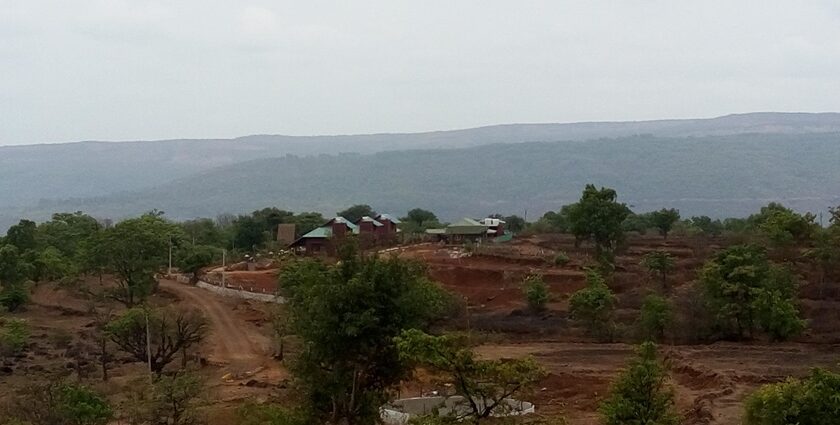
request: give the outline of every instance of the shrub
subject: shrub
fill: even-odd
[[[797,334],[804,329],[805,323],[799,316],[799,312],[795,304],[796,294],[796,284],[790,272],[769,262],[764,249],[754,245],[737,245],[720,252],[706,264],[701,272],[699,281],[704,290],[704,298],[719,330],[726,336],[740,338],[752,335],[755,329],[765,330],[773,339],[785,339]]]
[[[52,382],[47,384],[30,386],[19,391],[10,404],[0,419],[13,424],[85,425],[106,425],[113,415],[112,408],[104,397],[86,386],[77,383],[63,382]]]
[[[840,414],[840,381],[840,375],[826,370],[814,369],[808,378],[800,380],[790,378],[783,382],[765,385],[761,387],[746,399],[745,425],[827,424],[835,424]]]
[[[0,357],[7,357],[16,355],[23,351],[30,334],[28,325],[24,320],[16,319],[3,319],[0,323]]]
[[[21,307],[27,303],[29,299],[29,295],[24,285],[22,284],[11,284],[3,287],[0,291],[0,306],[2,306],[6,309],[11,312],[17,311]]]
[[[613,315],[616,298],[601,276],[597,271],[589,269],[586,276],[587,286],[573,294],[570,298],[570,315],[572,319],[577,321],[586,327],[589,333],[601,339],[606,340],[612,339],[614,331]]]
[[[674,406],[674,392],[667,383],[667,375],[662,365],[658,360],[656,354],[656,345],[650,342],[646,342],[641,345],[637,351],[637,356],[614,384],[609,396],[600,406],[600,411],[603,416],[605,425],[621,425],[634,424],[657,425],[676,425],[681,423]]]
[[[658,295],[648,295],[643,302],[639,319],[637,325],[641,336],[644,340],[659,341],[664,337],[664,331],[671,323],[673,319],[673,312],[668,300]]]
[[[549,289],[540,276],[532,275],[534,276],[528,276],[523,283],[523,290],[529,309],[534,312],[540,312],[545,310],[549,297]]]
[[[570,262],[570,258],[569,257],[565,252],[561,251],[555,255],[554,260],[554,264],[561,267],[566,265]]]
[[[260,405],[252,403],[247,403],[238,409],[239,425],[306,425],[310,423],[309,418],[304,411],[297,409],[290,409],[272,405]]]

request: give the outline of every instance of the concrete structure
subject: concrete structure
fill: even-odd
[[[405,425],[414,417],[429,415],[436,411],[441,416],[453,415],[459,418],[467,417],[472,411],[466,398],[459,396],[449,397],[421,397],[401,399],[390,403],[380,409],[380,415],[384,424],[389,425]],[[535,409],[533,403],[509,399],[505,399],[490,415],[495,417],[518,416],[534,413]],[[485,405],[485,400],[474,400],[479,409],[483,409]]]
[[[278,225],[277,238],[277,242],[282,245],[289,245],[295,241],[296,232],[296,228],[295,224],[289,223],[282,223]]]

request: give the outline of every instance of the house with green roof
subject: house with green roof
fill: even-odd
[[[495,222],[488,222],[487,219],[480,221],[469,218],[463,218],[448,225],[444,228],[434,229],[428,229],[425,233],[431,238],[451,242],[478,241],[486,238],[499,236],[499,223]]]
[[[371,246],[395,240],[397,230],[396,225],[399,221],[384,213],[374,218],[366,216],[362,217],[354,223],[341,216],[337,216],[321,226],[303,235],[289,245],[291,249],[307,255],[326,254],[335,254],[336,242],[348,237],[358,237],[363,246]]]

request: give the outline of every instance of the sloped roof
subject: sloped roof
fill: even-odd
[[[379,227],[384,226],[384,224],[368,216],[364,216],[357,222],[371,222],[374,226]]]
[[[446,227],[446,234],[465,235],[476,235],[485,234],[488,227],[479,222],[470,218],[464,218],[451,224]]]
[[[300,239],[309,238],[328,238],[332,236],[332,228],[328,226],[320,227],[313,230],[301,236]]]
[[[400,224],[401,222],[400,220],[393,216],[389,214],[379,214],[376,218],[376,219],[381,220],[386,220],[390,221],[395,224]]]

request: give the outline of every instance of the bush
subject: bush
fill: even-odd
[[[601,405],[599,409],[604,419],[604,424],[611,425],[643,424],[648,425],[676,425],[680,423],[680,419],[675,410],[673,390],[667,384],[667,375],[662,365],[658,360],[656,354],[656,345],[650,342],[641,345],[637,351],[637,356],[614,384],[609,396]]]
[[[660,341],[664,336],[664,331],[671,323],[673,319],[673,312],[668,300],[658,295],[648,295],[643,302],[639,319],[637,324],[640,335],[644,340],[655,341]]]
[[[570,262],[570,258],[569,257],[565,252],[561,251],[556,254],[554,258],[554,264],[561,267],[566,265]]]
[[[297,409],[290,409],[272,405],[260,405],[252,403],[247,403],[238,409],[239,425],[306,425],[310,423],[309,418],[304,411]]]
[[[16,311],[29,301],[29,295],[24,285],[22,284],[12,284],[4,286],[0,292],[0,306],[4,307],[7,311],[12,312]]]
[[[104,397],[86,386],[77,383],[63,382],[53,382],[45,385],[36,385],[20,390],[0,419],[6,423],[19,424],[81,425],[103,425],[108,423],[113,414],[112,408]]]
[[[523,283],[523,290],[529,309],[534,312],[540,312],[545,310],[549,297],[549,289],[540,276],[528,276]]]
[[[28,325],[24,320],[16,319],[3,319],[0,323],[0,357],[7,357],[16,355],[23,351],[30,334]]]
[[[608,340],[612,339],[614,331],[613,315],[616,298],[601,276],[597,271],[589,269],[586,276],[587,286],[573,294],[570,298],[570,315],[572,319],[577,321],[586,327],[589,333],[603,340]]]
[[[761,329],[777,340],[785,339],[800,333],[805,327],[805,323],[799,316],[799,312],[795,304],[796,298],[796,284],[790,272],[769,262],[764,249],[754,245],[736,245],[720,252],[706,264],[700,274],[699,281],[704,290],[704,298],[719,330],[727,337],[741,338],[753,335],[754,330]]]
[[[835,424],[840,416],[840,398],[836,395],[840,394],[840,375],[821,369],[814,369],[808,378],[802,380],[790,378],[784,382],[764,385],[746,399],[745,424],[750,425],[825,424]]]

